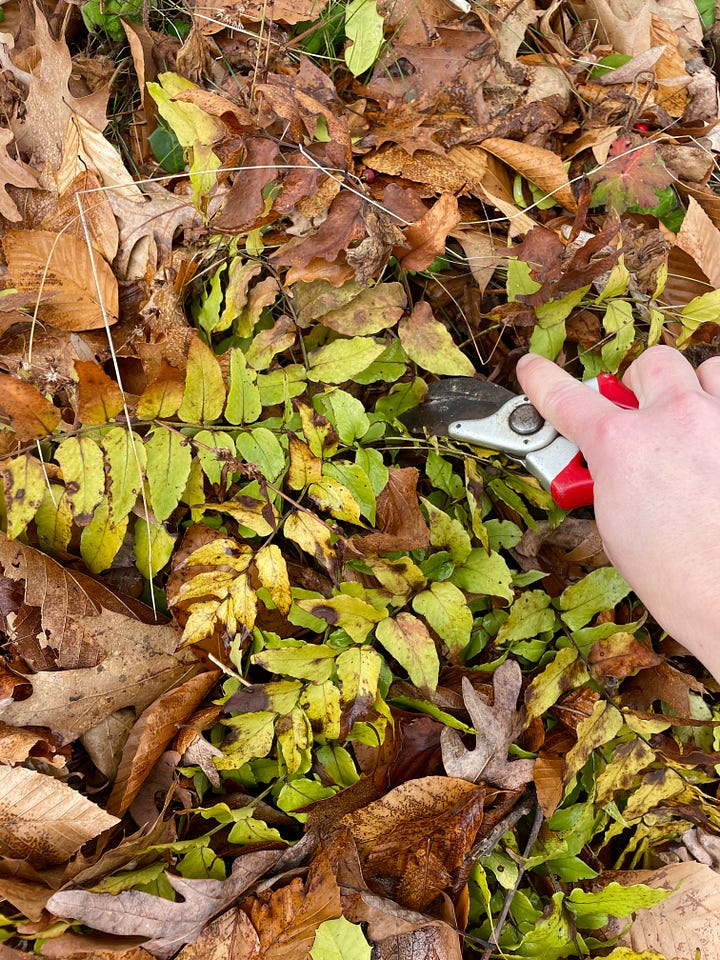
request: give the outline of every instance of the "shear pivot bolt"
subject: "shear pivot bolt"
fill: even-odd
[[[510,427],[516,434],[523,435],[530,435],[535,433],[543,427],[545,420],[530,402],[517,406],[510,414],[508,421]]]

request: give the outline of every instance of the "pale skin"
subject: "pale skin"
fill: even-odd
[[[695,371],[681,353],[671,347],[657,346],[647,350],[628,367],[623,381],[639,398],[639,410],[622,410],[543,357],[527,355],[517,365],[518,379],[524,391],[544,417],[582,449],[595,483],[595,515],[607,554],[661,626],[698,659],[720,680],[720,356],[707,360]]]

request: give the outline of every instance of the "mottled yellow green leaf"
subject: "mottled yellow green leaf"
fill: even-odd
[[[347,632],[356,643],[362,643],[374,625],[387,616],[387,608],[378,610],[371,604],[359,598],[345,594],[340,594],[328,599],[302,599],[297,601],[297,605],[302,609],[323,620],[332,626],[340,626]]]
[[[598,806],[602,806],[614,798],[616,793],[621,791],[624,796],[632,787],[637,774],[654,762],[656,758],[655,751],[643,739],[637,738],[617,746],[610,761],[602,772],[596,779],[596,793],[595,800]]]
[[[275,531],[278,517],[277,510],[268,501],[258,500],[249,496],[243,495],[237,497],[233,500],[224,502],[220,504],[206,504],[204,509],[222,512],[233,517],[240,525],[249,529],[259,536],[267,536]]]
[[[289,713],[276,721],[275,730],[279,751],[284,762],[288,774],[308,773],[312,765],[312,758],[310,750],[313,741],[312,732],[308,719],[302,709],[295,707]]]
[[[158,112],[173,131],[183,148],[192,148],[196,142],[204,144],[212,144],[222,139],[226,132],[225,126],[219,118],[212,116],[192,102],[177,101],[172,98],[184,90],[198,89],[195,84],[176,74],[166,72],[158,76],[158,83],[152,82],[146,84],[146,89],[155,101],[157,105]]]
[[[146,471],[150,496],[150,504],[156,519],[160,522],[165,521],[177,507],[187,482],[191,467],[192,453],[189,441],[177,433],[159,425],[149,436],[145,443],[147,460]]]
[[[558,651],[553,660],[532,681],[525,691],[526,717],[527,723],[542,715],[555,704],[563,693],[576,688],[589,680],[589,675],[585,664],[578,656],[578,650],[574,647],[568,647]]]
[[[187,423],[207,423],[215,421],[220,418],[225,404],[226,393],[224,380],[219,363],[211,349],[196,336],[191,341],[187,362],[183,400],[177,413],[180,420]]]
[[[216,431],[202,430],[193,436],[193,444],[195,448],[197,457],[205,474],[212,484],[219,485],[224,471],[227,473],[227,463],[235,457],[235,445],[232,437],[226,431]]]
[[[322,324],[339,333],[349,336],[365,336],[377,333],[394,325],[401,317],[407,304],[405,288],[398,282],[376,284],[374,287],[363,287],[358,284],[354,285],[354,296],[352,300],[316,317]],[[321,302],[318,298],[311,313],[316,313],[321,307]],[[350,285],[346,282],[340,290]],[[326,281],[316,281],[318,285]]]
[[[400,557],[396,559],[370,557],[365,558],[365,562],[376,578],[391,595],[391,604],[400,606],[404,604],[414,592],[423,588],[426,583],[426,578],[419,567],[413,562],[409,556]]]
[[[74,519],[79,526],[85,526],[92,520],[93,512],[100,500],[105,487],[105,479],[103,455],[97,444],[90,437],[70,437],[56,448],[55,458],[60,465]]]
[[[178,565],[178,569],[188,566],[226,566],[238,572],[246,571],[252,556],[252,549],[246,545],[227,537],[218,536],[195,550]]]
[[[265,427],[258,426],[246,432],[239,433],[236,438],[236,444],[238,457],[257,469],[260,475],[271,482],[277,481],[286,467],[286,455],[275,433]]]
[[[429,500],[422,498],[422,502],[427,512],[430,532],[430,541],[433,546],[449,549],[455,563],[464,563],[470,555],[472,549],[470,535],[461,523],[436,507]]]
[[[321,382],[331,384],[340,384],[351,380],[369,366],[385,350],[385,345],[367,337],[354,337],[350,339],[338,339],[311,352],[308,357],[309,366],[307,376],[311,382]]]
[[[183,646],[192,644],[213,636],[219,622],[226,622],[220,618],[219,606],[216,601],[206,601],[193,604],[189,607],[190,615],[183,630],[182,641]]]
[[[307,491],[309,497],[316,504],[319,509],[327,512],[338,519],[362,526],[360,507],[350,491],[345,485],[331,477],[323,476],[320,479],[310,484]]]
[[[7,514],[7,527],[6,534],[9,539],[15,539],[23,532],[40,507],[47,489],[47,482],[42,465],[35,457],[29,454],[25,454],[2,461],[1,469]]]
[[[424,623],[409,613],[402,612],[393,617],[388,617],[377,624],[375,636],[385,649],[406,671],[412,683],[427,695],[433,694],[437,686],[439,670],[439,659],[435,645]]]
[[[285,518],[283,530],[285,537],[295,543],[306,553],[316,558],[326,569],[333,570],[337,567],[337,556],[332,541],[332,535],[328,525],[310,513],[303,511],[294,511]]]
[[[337,676],[341,687],[341,704],[343,708],[345,725],[350,728],[355,721],[365,718],[375,703],[378,695],[378,683],[382,662],[380,655],[371,646],[353,646],[338,656],[336,663]]]
[[[416,595],[413,600],[412,605],[415,612],[423,616],[430,626],[446,644],[451,659],[456,661],[469,642],[473,623],[473,616],[463,592],[450,581],[438,581],[430,584],[429,588]]]
[[[618,571],[612,567],[602,567],[591,572],[581,580],[566,588],[557,600],[562,619],[571,631],[575,631],[589,622],[594,615],[602,611],[611,609],[630,592],[630,587]]]
[[[247,424],[257,421],[262,411],[260,392],[257,386],[257,372],[249,367],[244,354],[241,350],[236,348],[229,351],[229,387],[225,412],[225,419],[232,424]]]
[[[554,610],[550,608],[551,599],[544,591],[536,590],[523,592],[514,602],[511,608],[509,617],[501,626],[496,639],[496,643],[507,643],[536,637],[540,634],[554,629],[557,619]]]
[[[439,375],[461,376],[472,376],[475,372],[474,366],[465,354],[456,346],[450,333],[444,325],[434,318],[429,303],[420,300],[415,306],[410,317],[401,320],[398,326],[398,335],[401,344],[410,359],[423,369]]]
[[[623,811],[623,817],[629,823],[641,818],[654,808],[661,805],[664,801],[683,793],[686,788],[686,784],[682,776],[676,771],[667,767],[661,769],[650,771],[643,776],[640,786],[631,794]]]
[[[594,704],[592,714],[580,722],[577,729],[578,742],[566,754],[566,765],[564,781],[568,783],[572,778],[585,764],[593,750],[612,740],[619,732],[623,725],[623,718],[621,712],[616,707],[602,698]]]
[[[266,756],[272,748],[274,740],[274,731],[277,714],[269,710],[250,713],[239,714],[223,721],[232,731],[233,736],[223,745],[223,757],[214,757],[214,763],[219,770],[238,769],[251,759]]]
[[[340,723],[341,717],[340,692],[335,683],[330,679],[320,682],[315,682],[304,685],[299,704],[305,711],[314,731],[315,740],[320,743],[327,741],[334,741],[340,739]]]
[[[257,371],[267,369],[276,355],[290,348],[295,341],[296,331],[294,323],[290,317],[282,314],[271,328],[262,330],[255,336],[246,353],[247,363]],[[262,401],[267,404],[267,399]],[[260,377],[257,384],[260,385]]]
[[[141,489],[147,461],[146,451],[141,438],[124,427],[116,427],[103,436],[101,443],[105,453],[110,516],[112,522],[116,524],[129,514],[134,506]]]
[[[135,564],[140,573],[150,581],[169,561],[175,545],[176,538],[169,533],[164,525],[160,523],[154,523],[148,524],[144,518],[138,517],[135,522],[134,533]]]
[[[275,605],[281,613],[285,614],[289,611],[292,601],[287,566],[280,548],[274,544],[270,544],[263,547],[255,554],[254,562],[260,582],[266,587]]]
[[[493,552],[488,554],[484,548],[474,548],[466,560],[462,565],[457,566],[451,578],[453,583],[460,588],[476,594],[502,597],[510,602],[513,598],[513,592],[511,586],[512,575],[504,559],[500,554]]]
[[[123,542],[128,524],[128,518],[124,517],[115,527],[111,522],[107,497],[103,497],[95,510],[91,521],[83,528],[80,541],[80,553],[85,564],[90,571],[96,574],[108,569],[111,565]]]
[[[67,496],[65,488],[57,483],[45,487],[42,503],[35,517],[35,523],[42,548],[50,552],[65,551],[69,544],[72,533],[72,511]]]

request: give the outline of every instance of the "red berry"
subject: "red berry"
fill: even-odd
[[[649,128],[648,124],[644,123],[636,123],[633,127],[634,130],[640,132],[648,132]]]
[[[371,184],[375,182],[377,176],[375,171],[367,167],[364,172],[363,178],[366,183]]]

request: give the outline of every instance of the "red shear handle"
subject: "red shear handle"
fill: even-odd
[[[593,480],[585,462],[582,452],[580,450],[562,471],[556,475],[550,486],[550,492],[557,505],[564,510],[570,510],[577,507],[593,504]]]
[[[557,505],[566,510],[593,504],[593,481],[581,451],[578,452],[551,482],[550,491]],[[586,383],[620,408],[627,409],[636,409],[639,405],[637,397],[612,374],[604,373]]]

